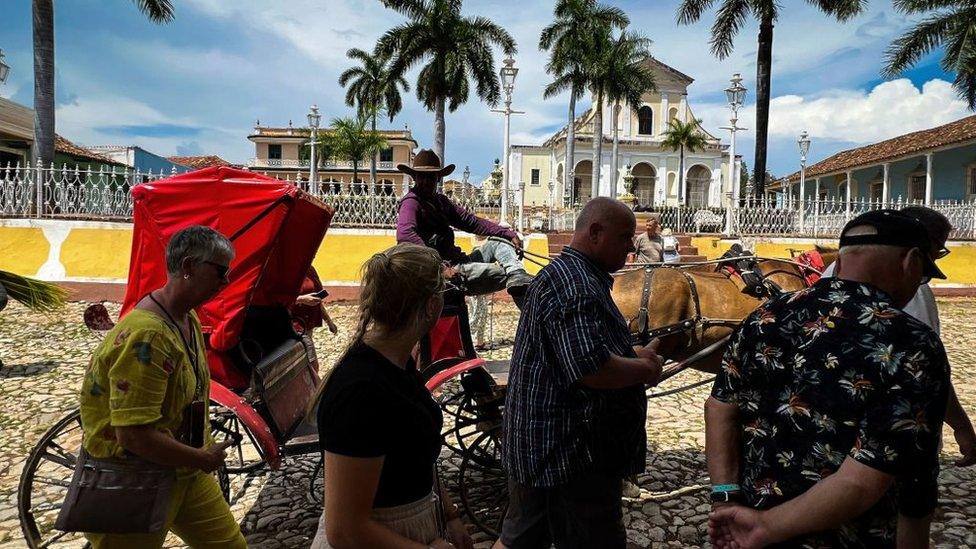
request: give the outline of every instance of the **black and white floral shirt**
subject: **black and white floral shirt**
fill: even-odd
[[[896,478],[893,488],[872,508],[836,531],[823,532],[787,543],[791,547],[894,547],[897,515],[924,516],[933,510],[937,501],[938,449],[949,384],[949,365],[939,337],[924,324],[891,305],[891,297],[870,285],[838,279],[823,279],[810,288],[774,299],[754,311],[734,334],[712,391],[713,398],[738,405],[741,434],[740,481],[746,504],[764,510],[798,496],[838,469],[847,456]]]

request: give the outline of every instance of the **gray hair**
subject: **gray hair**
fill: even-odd
[[[195,263],[211,261],[217,258],[233,258],[235,253],[232,243],[223,235],[208,226],[194,225],[185,228],[174,234],[167,245],[166,254],[167,271],[171,274],[178,272],[184,259],[189,259]]]

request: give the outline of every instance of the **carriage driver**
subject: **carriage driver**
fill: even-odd
[[[449,278],[461,277],[467,294],[474,295],[492,293],[505,288],[519,305],[532,277],[526,273],[517,253],[523,244],[515,231],[479,217],[453,202],[445,195],[436,190],[437,182],[455,169],[454,163],[443,167],[439,156],[431,150],[422,149],[413,159],[413,166],[398,164],[397,169],[411,176],[414,182],[413,187],[400,201],[397,223],[397,241],[427,246],[436,250],[445,263],[445,275]],[[490,240],[466,254],[456,245],[453,227],[480,236],[495,236],[507,240],[512,244]]]

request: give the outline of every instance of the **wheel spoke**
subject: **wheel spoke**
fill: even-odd
[[[45,477],[35,476],[34,478],[35,482],[39,482],[48,485],[65,487],[66,488],[70,486],[70,479],[66,480],[56,479]]]
[[[70,469],[74,469],[77,460],[76,456],[66,450],[55,441],[51,441],[45,450],[44,455],[47,460],[53,462]],[[49,450],[53,450],[54,454],[50,453]]]
[[[71,532],[58,532],[54,537],[39,546],[41,549],[49,547],[54,542],[59,540],[69,534]]]

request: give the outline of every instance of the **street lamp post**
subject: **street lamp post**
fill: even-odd
[[[731,184],[730,200],[727,209],[726,234],[731,235],[734,230],[733,224],[735,219],[733,210],[738,207],[739,199],[739,186],[738,163],[735,152],[736,132],[747,128],[737,126],[738,112],[744,101],[746,88],[741,85],[742,79],[739,73],[735,73],[731,79],[731,86],[725,90],[731,111],[730,126],[720,128],[729,130],[731,135],[729,153],[730,160],[729,169]]]
[[[800,168],[799,199],[799,219],[801,233],[805,228],[805,168],[807,156],[810,146],[811,141],[806,130],[802,131],[798,140],[798,144],[800,152]]]
[[[9,74],[10,67],[4,61],[4,54],[2,49],[0,49],[0,85],[5,83]]]
[[[308,122],[310,128],[311,140],[309,144],[310,148],[310,162],[309,185],[308,190],[317,196],[319,192],[317,181],[316,148],[317,142],[317,130],[319,126],[321,117],[318,111],[317,105],[313,104],[310,108],[310,111],[307,116]]]
[[[500,222],[502,226],[508,226],[508,191],[510,187],[510,115],[515,114],[524,114],[524,112],[512,110],[511,105],[515,79],[519,70],[514,65],[515,61],[510,57],[505,59],[499,73],[505,95],[505,109],[492,109],[493,112],[503,113],[505,117],[504,127],[503,164]]]

